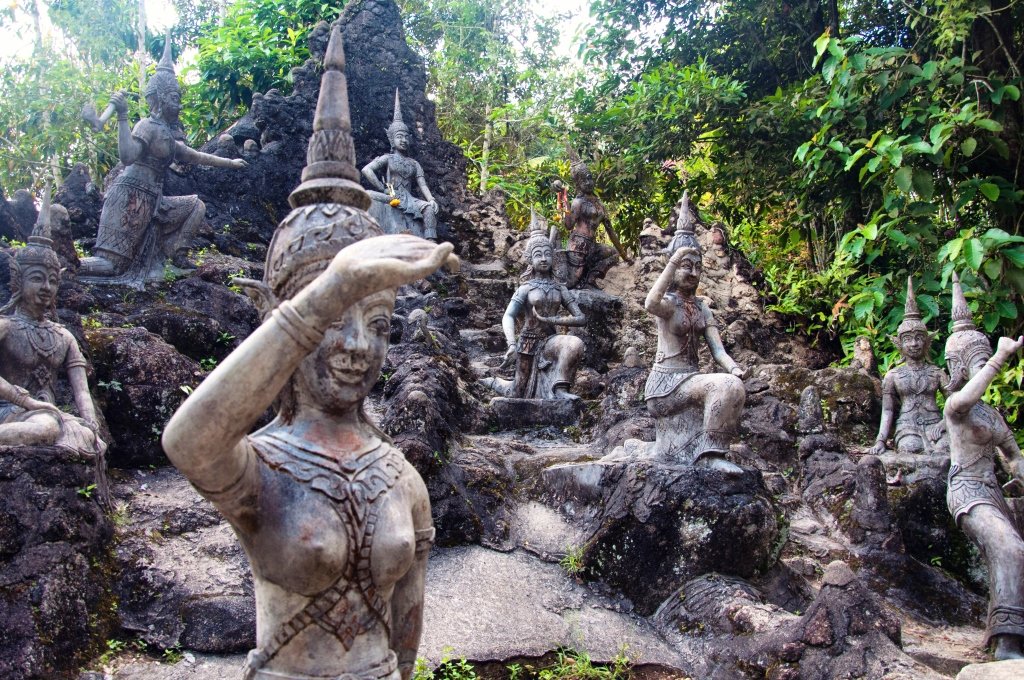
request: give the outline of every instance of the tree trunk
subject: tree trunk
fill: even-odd
[[[491,109],[490,103],[488,104],[485,111],[486,119],[483,144],[480,167],[480,194],[487,192],[487,184],[489,176],[489,155],[493,132],[493,126],[490,119]]]

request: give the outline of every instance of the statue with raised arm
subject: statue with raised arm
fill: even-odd
[[[428,492],[418,473],[367,416],[363,402],[377,380],[387,352],[396,288],[430,274],[447,261],[457,266],[450,244],[438,245],[412,235],[385,235],[366,211],[371,199],[358,183],[350,121],[341,32],[335,24],[327,49],[318,104],[302,183],[289,196],[293,211],[281,222],[269,246],[263,282],[238,280],[257,301],[265,320],[185,401],[164,429],[163,446],[169,458],[230,522],[249,558],[255,584],[257,615],[257,648],[249,653],[244,678],[257,680],[346,678],[352,680],[409,680],[421,637],[426,560],[434,536]],[[268,426],[249,434],[262,412],[276,402],[277,416]]]
[[[410,129],[403,121],[398,90],[396,87],[393,120],[386,132],[391,146],[391,152],[374,159],[362,169],[362,174],[372,188],[369,194],[373,200],[369,211],[387,233],[410,233],[433,241],[437,241],[437,216],[438,206],[426,183],[422,167],[417,161],[407,156],[411,139]],[[418,190],[422,198],[414,196],[414,187]]]
[[[137,123],[133,129],[128,126],[126,94],[119,92],[112,96],[111,103],[117,113],[119,160],[125,166],[105,195],[93,256],[81,259],[79,280],[91,283],[124,284],[139,288],[147,281],[163,279],[164,262],[188,246],[204,219],[205,206],[198,196],[163,196],[164,175],[174,161],[217,167],[244,168],[245,160],[223,158],[191,149],[184,142],[178,118],[181,105],[181,96],[171,57],[171,44],[168,38],[156,72],[146,84],[145,97],[151,115]]]
[[[876,455],[884,454],[886,442],[892,434],[898,454],[924,454],[941,457],[949,456],[949,447],[944,420],[936,401],[936,395],[946,390],[949,380],[944,371],[928,360],[931,338],[917,305],[910,276],[908,277],[904,319],[899,326],[893,340],[900,352],[903,363],[887,372],[882,383],[882,413],[879,431],[870,453]]]
[[[625,253],[611,224],[606,208],[595,192],[596,188],[592,173],[573,150],[569,148],[572,178],[577,192],[564,219],[565,226],[570,230],[568,248],[566,254],[568,272],[566,284],[570,288],[585,286],[596,286],[597,279],[602,277],[618,260],[616,250],[627,263],[632,261]],[[615,249],[597,242],[599,228],[603,225]]]
[[[736,433],[745,400],[744,371],[729,355],[724,348],[715,319],[709,307],[696,293],[702,271],[702,253],[698,248],[683,246],[672,252],[664,270],[654,284],[645,301],[645,309],[656,317],[658,339],[656,357],[645,387],[645,399],[649,412],[656,418],[656,441],[650,452],[653,456],[689,465],[703,465],[730,470],[737,468],[724,458]],[[715,361],[729,373],[700,373],[698,351],[706,342]]]
[[[553,276],[553,238],[547,231],[543,220],[533,212],[531,224],[531,235],[526,244],[525,254],[530,264],[529,279],[519,287],[509,303],[501,322],[508,346],[505,363],[515,362],[515,375],[512,381],[496,377],[483,378],[483,382],[505,397],[532,399],[579,399],[570,391],[584,348],[583,340],[575,336],[558,333],[557,326],[585,326],[586,319],[571,292]],[[569,311],[568,315],[558,316],[563,307]],[[521,323],[521,330],[516,337],[516,325]]]
[[[12,446],[57,445],[95,456],[98,492],[103,500],[107,499],[104,454],[107,445],[99,438],[97,414],[88,386],[85,359],[74,336],[56,321],[55,303],[60,280],[60,262],[52,247],[49,230],[51,207],[47,185],[37,224],[26,246],[18,250],[12,262],[11,299],[0,311],[0,445]],[[60,372],[65,372],[80,417],[61,411],[56,404],[56,385]]]
[[[950,378],[949,391],[943,410],[949,441],[951,464],[948,476],[947,505],[956,523],[976,545],[986,559],[989,577],[989,605],[986,633],[987,642],[992,642],[996,660],[1024,658],[1024,539],[995,476],[997,450],[1009,464],[1011,481],[1006,484],[1019,487],[1024,481],[1024,460],[1012,432],[998,411],[980,400],[1004,364],[1024,345],[1024,339],[1000,338],[994,356],[988,338],[976,329],[959,280],[953,273],[952,333],[946,341],[945,354]]]

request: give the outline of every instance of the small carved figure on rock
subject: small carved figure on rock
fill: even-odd
[[[106,498],[104,453],[107,445],[99,438],[97,414],[88,386],[85,359],[74,336],[63,326],[51,319],[56,317],[55,303],[60,280],[60,262],[52,247],[49,231],[50,204],[48,186],[36,227],[26,246],[18,250],[13,260],[11,282],[12,298],[0,311],[0,445],[17,446],[56,445],[94,455],[97,461],[97,483],[101,498]],[[57,380],[60,372],[66,373],[80,417],[63,412],[55,405]]]
[[[592,173],[575,152],[570,147],[571,174],[577,193],[564,220],[565,226],[570,230],[568,248],[566,253],[567,265],[567,287],[574,288],[585,286],[596,286],[597,279],[602,277],[617,262],[616,250],[626,262],[633,262],[625,253],[611,224],[607,211],[603,203],[595,194],[596,187]],[[615,248],[596,242],[598,231],[602,223]]]
[[[877,456],[885,451],[885,445],[895,426],[894,443],[899,454],[925,454],[942,457],[948,456],[949,447],[944,420],[936,401],[937,392],[945,392],[949,379],[942,369],[928,361],[931,338],[917,305],[912,286],[912,280],[908,277],[904,319],[899,326],[893,340],[905,362],[887,372],[882,382],[882,416],[878,435],[869,452]]]
[[[411,139],[410,130],[403,120],[400,105],[399,93],[396,88],[393,121],[387,130],[387,136],[392,148],[390,153],[378,157],[363,167],[362,174],[374,190],[368,191],[373,201],[369,211],[387,233],[409,233],[431,240],[437,241],[437,216],[438,206],[426,183],[422,167],[417,161],[407,156]],[[413,195],[414,186],[419,189],[422,199]]]
[[[502,325],[508,346],[505,361],[507,365],[515,358],[516,366],[515,378],[511,381],[496,377],[484,378],[483,382],[504,396],[529,399],[579,399],[569,391],[584,351],[583,341],[575,336],[558,333],[556,326],[585,326],[586,318],[569,289],[554,278],[552,269],[554,253],[551,236],[546,232],[542,219],[535,212],[532,216],[531,233],[525,249],[533,275],[514,294],[503,316]],[[568,316],[557,316],[563,307],[569,311]],[[515,326],[521,322],[522,326],[517,339]]]
[[[1011,431],[997,410],[981,401],[982,396],[1001,368],[1024,345],[1024,339],[1000,338],[994,356],[988,338],[976,329],[959,281],[954,273],[953,280],[952,332],[946,343],[945,354],[951,381],[943,412],[948,433],[951,461],[948,477],[947,503],[956,523],[979,548],[987,563],[989,578],[989,605],[986,636],[993,644],[996,660],[1024,658],[1024,541],[995,475],[997,451],[1009,462],[1012,479],[1007,486],[1024,483],[1024,459]]]
[[[434,535],[428,494],[421,477],[366,415],[363,402],[377,380],[387,352],[396,288],[429,275],[446,261],[457,266],[450,244],[438,245],[412,235],[385,235],[366,211],[372,201],[358,182],[349,113],[341,33],[336,24],[331,36],[303,181],[289,196],[293,210],[280,224],[269,247],[263,282],[240,280],[256,299],[266,320],[188,398],[166,426],[162,442],[169,458],[230,521],[249,557],[255,583],[257,615],[257,648],[249,654],[245,676],[254,680],[348,678],[359,680],[409,680],[421,635],[426,558]],[[256,433],[246,434],[274,400],[278,410],[276,419]]]
[[[729,355],[724,348],[716,321],[709,307],[696,293],[702,271],[702,255],[700,249],[684,246],[672,253],[664,270],[654,284],[645,301],[645,309],[656,317],[658,343],[655,361],[645,387],[645,397],[648,409],[656,420],[656,441],[651,451],[654,456],[686,464],[700,464],[736,470],[724,457],[737,430],[745,399],[743,380],[744,371]],[[704,374],[699,371],[698,348],[706,342],[715,361],[729,373]]]
[[[128,107],[124,92],[115,93],[110,100],[118,117],[118,154],[124,167],[105,196],[93,256],[82,258],[79,279],[91,283],[124,284],[139,288],[147,281],[162,279],[164,262],[175,257],[179,250],[187,247],[204,219],[205,206],[198,196],[163,196],[165,173],[174,161],[224,168],[244,168],[248,164],[244,160],[223,158],[191,149],[183,141],[178,117],[181,105],[181,94],[172,64],[170,40],[166,40],[162,60],[146,85],[145,97],[151,114],[130,129],[127,116]]]

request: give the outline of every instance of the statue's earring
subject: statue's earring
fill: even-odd
[[[279,302],[270,287],[262,281],[239,277],[232,278],[232,284],[239,286],[254,303],[259,313],[262,320],[266,320],[277,306]]]

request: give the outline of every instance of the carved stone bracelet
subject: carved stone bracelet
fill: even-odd
[[[311,352],[319,345],[325,333],[303,318],[295,308],[290,301],[285,301],[274,310],[273,318],[281,329],[307,353]]]

